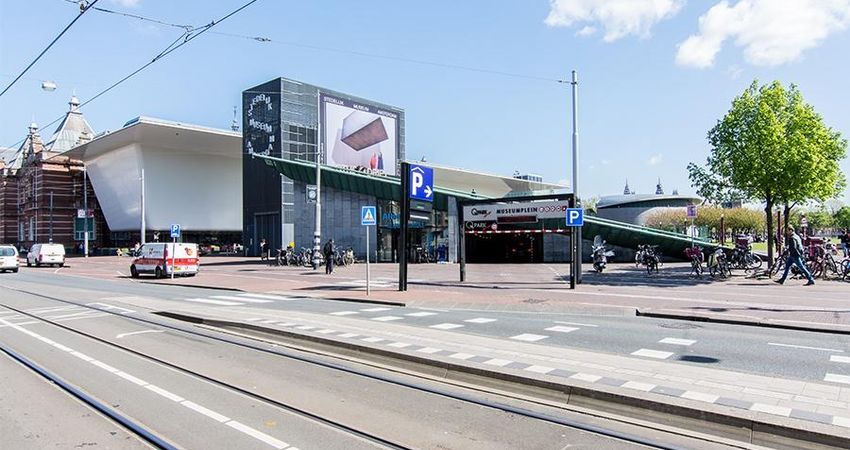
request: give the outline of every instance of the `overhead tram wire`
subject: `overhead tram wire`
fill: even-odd
[[[198,27],[191,27],[188,29],[184,29],[184,32],[151,60],[137,69],[87,100],[81,103],[77,108],[81,108],[95,100],[131,78],[153,64],[196,38],[223,21],[240,12],[259,0],[251,0],[217,20],[213,20],[209,24]],[[47,128],[63,119],[65,116],[64,114],[42,127]],[[22,143],[26,138],[9,147],[16,147]]]
[[[0,97],[6,93],[32,66],[36,64],[40,59],[83,15],[96,4],[100,0],[95,0],[88,4],[80,4],[80,13],[56,36],[36,57],[15,79],[0,92]]]
[[[409,58],[398,56],[377,54],[353,50],[343,49],[286,41],[278,41],[267,37],[246,35],[216,31],[212,31],[209,33],[229,37],[250,40],[262,43],[268,43],[343,54],[402,62],[451,69],[484,73],[508,77],[564,84],[570,84],[567,80],[487,69],[455,64]],[[170,27],[188,29],[186,25],[177,24],[158,19],[98,7],[93,9],[99,12],[117,15]],[[65,0],[74,4],[75,0]]]

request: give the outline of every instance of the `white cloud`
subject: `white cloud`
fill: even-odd
[[[651,29],[656,23],[673,16],[680,10],[685,0],[550,0],[550,12],[544,22],[548,25],[554,27],[569,27],[575,24],[587,24],[577,33],[582,36],[586,36],[596,31],[595,23],[605,29],[603,40],[608,43],[629,35],[633,35],[643,38],[649,37]]]
[[[584,27],[577,32],[576,31],[576,35],[583,37],[587,37],[593,35],[597,31],[595,27],[589,25]]]
[[[124,7],[133,8],[137,6],[139,4],[140,0],[110,0],[111,2],[119,5]]]
[[[663,154],[659,153],[654,155],[653,155],[648,159],[647,164],[651,166],[655,166],[661,163],[663,158]]]
[[[850,0],[740,0],[732,6],[728,0],[721,0],[699,18],[699,32],[689,37],[678,46],[676,61],[678,65],[702,68],[712,67],[715,58],[727,40],[733,40],[735,45],[743,48],[745,60],[754,65],[771,66],[787,63],[799,59],[804,51],[817,46],[831,34],[842,30],[850,26]]]

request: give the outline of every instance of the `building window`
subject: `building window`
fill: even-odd
[[[23,222],[19,222],[18,225],[18,241],[22,243],[25,239],[25,225]]]
[[[77,241],[82,241],[85,239],[85,235],[86,225],[83,218],[75,218],[74,231],[74,239]],[[95,240],[96,233],[95,232],[95,225],[94,218],[89,217],[88,220],[88,238],[90,241]]]
[[[29,233],[28,240],[30,241],[34,241],[35,239],[35,217],[31,217],[29,221]]]

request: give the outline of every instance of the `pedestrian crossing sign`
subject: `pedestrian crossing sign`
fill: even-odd
[[[376,215],[376,206],[363,206],[361,209],[361,225],[366,226],[375,225],[377,224]]]

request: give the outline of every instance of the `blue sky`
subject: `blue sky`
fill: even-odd
[[[833,128],[850,138],[850,93],[846,81],[850,43],[850,0],[555,0],[430,1],[426,2],[313,0],[303,1],[262,0],[212,30],[218,32],[267,37],[272,43],[206,33],[82,110],[96,131],[114,130],[133,117],[145,115],[227,129],[242,90],[281,75],[395,105],[407,110],[407,157],[495,173],[534,172],[553,182],[570,178],[570,86],[547,80],[566,79],[574,68],[580,76],[581,191],[585,196],[621,193],[626,177],[637,192],[652,192],[659,176],[668,191],[692,192],[684,167],[691,161],[703,162],[708,151],[705,134],[728,109],[731,102],[752,80],[794,82]],[[177,29],[90,10],[0,102],[0,147],[20,141],[32,117],[42,125],[61,115],[73,90],[84,101],[147,61],[181,34]],[[64,0],[1,1],[0,5],[0,81],[4,86],[77,14],[77,6]],[[97,6],[183,24],[202,25],[240,5],[242,1],[101,0]],[[364,56],[358,52],[527,75],[530,79]],[[43,79],[55,80],[59,87],[49,94],[38,87]],[[315,50],[305,45],[339,50]]]

